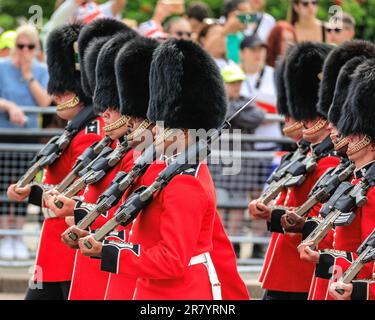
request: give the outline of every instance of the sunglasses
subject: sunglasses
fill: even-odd
[[[335,29],[331,29],[329,28],[325,30],[329,33],[333,32],[337,33],[337,34],[342,32],[342,29],[337,28]]]
[[[23,50],[26,46],[29,50],[33,50],[35,49],[35,45],[33,44],[25,45],[27,44],[17,44],[16,47],[21,50]]]
[[[312,0],[314,1],[303,1],[299,2],[305,7],[308,7],[310,3],[311,4],[314,6],[317,6],[318,5],[318,1],[316,0]]]
[[[190,38],[192,36],[192,32],[185,32],[181,31],[177,31],[175,32],[177,36],[182,37],[185,35]]]

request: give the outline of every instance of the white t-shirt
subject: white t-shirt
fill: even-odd
[[[276,21],[274,17],[267,13],[263,13],[263,17],[261,22],[257,31],[259,38],[266,42],[271,31],[275,25]],[[251,35],[255,32],[253,26],[249,26],[249,28],[244,32],[246,36]]]
[[[260,73],[252,74],[253,75],[247,74],[246,76],[246,80],[243,81],[241,89],[241,95],[245,97],[252,98],[255,94],[257,97],[257,101],[269,105],[276,106],[276,90],[274,80],[274,69],[269,66],[265,66],[264,72],[260,83],[259,88],[256,88],[256,84],[260,76]],[[280,126],[278,122],[268,124],[262,124],[255,130],[255,134],[260,136],[275,137],[282,137]],[[278,145],[274,143],[261,143],[259,142],[254,145],[255,150],[262,150],[275,148]]]

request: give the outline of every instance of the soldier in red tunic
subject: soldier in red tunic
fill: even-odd
[[[94,95],[94,110],[101,115],[106,125],[103,129],[110,138],[120,143],[131,130],[136,130],[139,124],[137,119],[131,119],[129,114],[121,114],[119,110],[120,104],[116,86],[114,63],[118,52],[126,42],[137,36],[131,29],[125,29],[119,32],[110,39],[106,37],[95,38],[90,42],[85,52],[84,67],[87,75],[89,85]],[[133,151],[129,150],[118,164],[113,167],[101,180],[87,187],[82,199],[78,201],[57,194],[49,199],[48,203],[51,209],[59,216],[75,216],[75,224],[82,218],[81,212],[87,212],[90,205],[96,203],[99,197],[109,186],[118,172],[127,172],[132,168],[135,156]],[[108,273],[100,272],[100,263],[96,260],[83,257],[78,251],[75,260],[71,290],[69,296],[69,300],[84,299],[103,299],[108,281]],[[109,214],[102,214],[89,229],[93,231],[100,226],[108,219]],[[65,204],[62,209],[57,208],[54,203],[57,199]],[[71,248],[77,248],[77,243],[70,240]],[[70,239],[68,235],[72,228],[64,232],[66,239]],[[77,231],[75,233],[88,235],[87,231]],[[90,28],[94,34],[97,30]],[[96,78],[101,82],[96,84]],[[98,24],[99,28],[103,26]],[[96,65],[98,65],[96,73]]]
[[[34,285],[30,286],[26,295],[26,299],[66,299],[69,291],[75,252],[61,243],[59,234],[68,227],[64,218],[59,218],[45,206],[43,199],[43,190],[50,189],[50,185],[57,185],[69,173],[77,158],[84,150],[104,136],[102,129],[103,123],[101,118],[95,116],[91,106],[91,100],[83,91],[81,85],[81,76],[75,54],[74,45],[78,38],[81,29],[81,25],[67,25],[53,31],[48,38],[47,47],[48,54],[47,61],[50,77],[48,87],[49,93],[54,96],[54,100],[58,103],[57,113],[62,119],[71,120],[68,126],[75,122],[77,118],[90,111],[92,115],[86,121],[59,158],[51,165],[46,168],[42,185],[27,186],[21,190],[17,190],[14,185],[9,187],[8,194],[12,199],[21,200],[29,196],[29,202],[41,206],[45,216],[39,246],[35,268]]]
[[[355,210],[355,216],[352,222],[346,226],[337,225],[333,233],[333,246],[335,250],[312,251],[309,242],[304,243],[299,247],[301,258],[316,264],[315,276],[310,293],[310,299],[332,299],[329,295],[328,290],[331,282],[336,281],[357,256],[354,252],[375,228],[375,199],[374,178],[371,173],[374,169],[375,153],[375,132],[373,128],[374,117],[371,111],[371,102],[374,95],[375,65],[375,60],[369,59],[358,65],[353,74],[352,74],[347,96],[338,125],[339,132],[346,136],[349,141],[347,155],[355,164],[357,169],[352,180],[353,186],[368,181],[369,185],[365,191],[367,202]],[[353,282],[353,286],[344,286],[346,299],[351,291],[351,298],[367,297],[367,286],[358,285]],[[357,276],[355,280],[373,279],[373,263],[367,263]],[[332,288],[338,286],[333,284]],[[362,290],[366,290],[366,294]]]
[[[214,186],[206,164],[198,163],[195,168],[175,177],[164,189],[157,194],[151,204],[144,209],[133,224],[128,243],[120,243],[106,240],[103,246],[91,237],[86,238],[93,244],[93,250],[88,250],[83,244],[84,239],[81,239],[80,248],[84,254],[102,254],[102,269],[137,279],[134,299],[221,299],[221,291],[215,268],[219,261],[213,263],[211,257],[214,222],[217,216]],[[150,99],[149,117],[156,121],[164,121],[167,127],[181,128],[175,137],[178,139],[173,148],[177,153],[182,152],[189,143],[190,132],[185,128],[198,129],[218,128],[223,122],[226,110],[225,94],[221,78],[216,66],[208,55],[194,43],[181,40],[169,40],[156,50],[151,68]],[[177,156],[173,153],[151,165],[142,179],[142,185],[150,185],[161,171]],[[171,149],[171,142],[165,142],[164,153]],[[227,257],[234,257],[233,250]],[[161,129],[157,125],[156,132]],[[175,107],[179,101],[179,108]]]
[[[289,209],[301,206],[306,200],[311,189],[328,168],[337,166],[340,160],[334,154],[327,120],[318,113],[316,106],[318,99],[318,90],[320,82],[319,75],[321,73],[324,61],[332,47],[323,44],[306,43],[295,46],[287,55],[283,79],[285,83],[288,108],[289,113],[292,118],[303,123],[303,138],[311,143],[311,150],[308,156],[315,155],[317,163],[316,168],[307,176],[305,181],[299,186],[290,187],[280,194],[279,198],[276,202],[277,205]],[[273,235],[267,254],[261,277],[263,288],[267,289],[264,299],[268,300],[287,299],[307,299],[308,292],[314,268],[306,262],[300,261],[297,248],[302,238],[301,234],[288,232],[284,232],[281,218],[287,210],[272,210],[257,199],[249,204],[250,215],[256,218],[268,219],[269,228]],[[313,210],[308,214],[316,215],[317,211]]]

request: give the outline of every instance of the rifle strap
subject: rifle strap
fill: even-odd
[[[318,160],[324,157],[335,155],[334,149],[334,145],[330,137],[331,136],[328,136],[320,143],[312,147],[312,149],[313,153],[316,158],[316,160]]]
[[[92,105],[88,106],[85,106],[68,124],[64,129],[70,132],[75,132],[77,133],[82,129],[91,121],[97,117],[95,113],[94,114],[93,106]]]
[[[375,162],[372,162],[369,167],[364,170],[366,170],[364,175],[364,179],[365,179],[369,186],[375,186]]]

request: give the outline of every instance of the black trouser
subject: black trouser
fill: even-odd
[[[28,288],[26,292],[25,300],[67,300],[69,295],[70,286],[71,282],[67,281],[65,282],[43,282],[38,284],[34,283],[33,288]]]
[[[275,291],[267,290],[264,295],[263,298],[263,300],[307,300],[308,296],[308,293],[291,292],[287,292]]]

